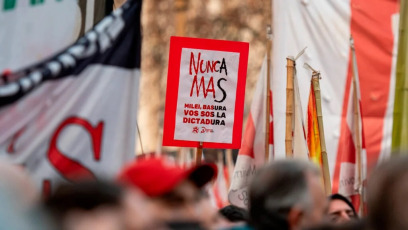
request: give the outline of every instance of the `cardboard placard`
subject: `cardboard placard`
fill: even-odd
[[[197,147],[201,141],[204,148],[240,148],[241,143],[245,88],[248,57],[249,44],[242,42],[180,37],[171,37],[166,97],[166,103],[164,123],[163,146]]]

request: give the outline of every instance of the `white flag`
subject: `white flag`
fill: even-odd
[[[256,173],[256,169],[264,164],[265,164],[265,132],[266,88],[267,66],[266,56],[265,58],[260,73],[253,99],[240,151],[235,165],[228,197],[231,204],[246,208],[248,203],[248,187],[251,177]],[[269,147],[270,159],[273,159],[273,130],[272,115],[272,105],[270,102],[270,126]]]

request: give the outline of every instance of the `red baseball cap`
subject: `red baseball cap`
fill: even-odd
[[[164,157],[158,158],[148,158],[135,160],[125,167],[119,174],[118,179],[120,182],[135,186],[143,191],[147,195],[151,197],[156,197],[169,192],[185,179],[187,179],[194,183],[198,188],[202,188],[206,184],[216,177],[217,173],[217,169],[216,164],[206,163],[188,168],[182,168],[168,161]]]

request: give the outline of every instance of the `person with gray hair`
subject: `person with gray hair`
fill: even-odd
[[[272,229],[275,230],[296,230],[311,227],[320,223],[323,219],[327,209],[327,200],[321,182],[320,171],[315,165],[310,162],[290,159],[291,160],[284,160],[276,161],[260,169],[260,170],[254,178],[250,186],[249,197],[249,207],[250,225],[256,230]]]

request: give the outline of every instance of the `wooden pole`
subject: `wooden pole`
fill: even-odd
[[[320,73],[315,71],[313,71],[312,78],[312,82],[313,88],[315,95],[318,125],[319,127],[319,133],[320,139],[321,149],[323,168],[323,176],[324,184],[326,195],[330,195],[331,193],[331,182],[328,164],[328,160],[325,141],[324,130],[322,114],[321,97],[320,86],[319,81],[320,77]]]
[[[231,179],[233,175],[234,165],[233,161],[232,150],[230,149],[226,149],[226,160],[228,171],[228,176],[227,185],[229,189],[231,184]]]
[[[184,36],[185,34],[186,14],[188,2],[187,0],[175,0],[174,8],[175,10],[176,15],[175,18],[176,23],[175,30],[177,36]]]
[[[353,38],[351,36],[350,40],[350,44],[352,55],[352,62],[353,75],[352,73],[353,81],[353,103],[354,115],[353,113],[355,123],[354,126],[355,138],[356,156],[357,178],[355,178],[358,184],[357,191],[363,199],[363,188],[362,167],[362,145],[361,134],[362,136],[360,120],[361,116],[361,112],[359,107],[358,88],[357,79],[358,75],[357,62],[356,58]],[[364,207],[364,203],[362,198],[360,200],[359,213],[363,214]]]
[[[142,154],[143,156],[144,154],[144,152],[142,142],[140,131],[139,126],[137,121],[136,120],[136,125],[138,137],[139,141]]]
[[[203,149],[203,142],[199,142],[199,147],[197,148],[196,155],[196,164],[199,165],[201,164],[202,153]]]
[[[184,162],[185,164],[185,151],[186,151],[183,147],[179,147],[181,148],[178,148],[177,152],[176,161],[178,165],[183,167],[185,166]]]
[[[288,56],[287,61],[287,77],[286,98],[286,128],[285,143],[285,147],[286,157],[293,157],[293,123],[294,97],[294,93],[293,89],[294,85],[294,82],[295,62],[294,58]]]
[[[127,0],[114,0],[113,3],[113,10],[115,10],[121,7],[126,1]]]
[[[272,30],[270,25],[268,25],[267,28],[267,45],[266,49],[267,53],[267,65],[266,86],[266,98],[265,125],[265,163],[269,162],[269,157],[270,153],[269,150],[269,141],[272,130],[271,132],[270,128],[270,115],[271,107],[270,109],[271,102],[270,81],[271,61],[271,51],[272,43],[271,39],[272,35]]]
[[[163,150],[162,149],[162,143],[159,141],[157,144],[156,148],[155,155],[158,156],[162,155]],[[162,140],[163,138],[163,130],[161,127],[159,130],[159,140]]]

